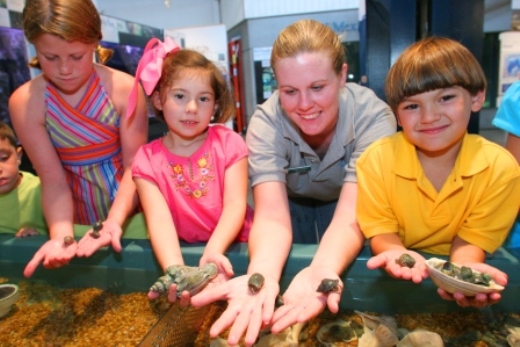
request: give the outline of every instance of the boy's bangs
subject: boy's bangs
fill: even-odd
[[[403,83],[402,87],[403,93],[405,97],[411,96],[422,93],[431,91],[437,89],[447,88],[459,84],[459,81],[450,69],[442,64],[433,64],[433,62],[430,64],[419,63],[409,70],[409,75],[402,79]]]

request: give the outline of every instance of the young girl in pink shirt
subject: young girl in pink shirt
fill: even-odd
[[[233,275],[232,265],[224,253],[233,241],[246,242],[252,221],[253,210],[247,205],[247,148],[241,136],[222,124],[231,119],[235,112],[233,99],[222,72],[210,61],[198,52],[186,49],[180,50],[173,41],[167,39],[164,43],[154,38],[147,45],[136,74],[136,80],[140,80],[156,112],[156,116],[167,123],[168,131],[164,136],[141,147],[136,154],[132,166],[132,173],[144,212],[153,250],[163,270],[175,265],[181,267],[184,263],[179,240],[190,243],[207,242],[199,266],[212,262],[217,265],[219,275],[228,278]],[[173,303],[176,299],[176,285],[172,284],[169,289],[168,299]],[[158,296],[158,292],[150,291],[148,296],[152,299]],[[131,96],[129,103],[130,110],[133,102]]]

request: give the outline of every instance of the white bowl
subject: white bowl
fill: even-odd
[[[19,296],[19,289],[17,285],[13,284],[0,284],[0,318],[3,317],[9,313],[13,304],[18,300]]]
[[[447,260],[436,258],[431,258],[426,261],[427,269],[430,277],[435,284],[439,287],[450,293],[459,292],[463,293],[466,296],[474,296],[478,293],[489,293],[502,291],[504,287],[491,280],[489,286],[482,285],[466,282],[450,276],[440,271],[440,269]],[[452,263],[456,266],[460,267],[457,263]],[[472,269],[473,272],[480,273],[477,271]]]

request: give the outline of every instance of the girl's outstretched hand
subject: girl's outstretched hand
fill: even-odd
[[[238,344],[241,338],[245,333],[245,344],[249,347],[254,345],[261,329],[270,324],[274,311],[276,298],[279,292],[279,284],[274,278],[264,275],[265,280],[263,286],[255,293],[249,288],[248,283],[250,275],[245,275],[233,278],[225,282],[215,283],[211,283],[203,290],[191,298],[191,304],[196,307],[200,307],[219,300],[226,300],[228,304],[226,309],[218,319],[213,324],[210,330],[210,337],[215,338],[226,329],[231,327],[228,338],[228,343],[233,346]]]
[[[177,286],[174,282],[174,284],[171,284],[166,295],[167,295],[167,298],[168,302],[173,303],[178,303],[180,307],[184,308],[189,306],[190,302],[190,295],[188,291],[184,291],[182,292],[180,297],[177,296]],[[160,292],[149,290],[147,297],[151,300],[157,299],[161,294]]]
[[[307,267],[302,270],[296,275],[283,295],[283,305],[275,311],[271,331],[275,334],[280,332],[286,328],[300,322],[301,323],[305,322],[318,315],[327,306],[332,313],[337,313],[339,309],[339,304],[343,288],[343,284],[337,274],[331,270],[326,268],[317,268]],[[319,292],[318,289],[323,279],[329,279],[337,282],[336,286],[327,288],[331,290],[327,293]]]
[[[122,229],[120,225],[114,221],[110,220],[106,220],[102,222],[102,228],[97,232],[99,236],[95,237],[96,233],[93,228],[87,231],[78,243],[76,254],[79,257],[89,257],[100,248],[111,244],[113,249],[117,252],[121,252],[122,247],[121,242]]]
[[[68,264],[75,255],[76,253],[77,244],[72,237],[67,237],[66,239],[60,238],[50,239],[43,244],[26,266],[23,273],[25,277],[30,278],[40,263],[46,268],[49,269],[59,268]]]
[[[228,258],[224,255],[220,253],[208,254],[204,253],[201,258],[199,262],[199,266],[205,265],[209,263],[216,263],[218,270],[218,274],[219,280],[213,280],[213,282],[226,281],[231,278],[234,274],[232,265]]]
[[[384,268],[389,275],[395,278],[407,280],[411,280],[415,283],[419,283],[428,276],[424,257],[418,253],[407,249],[391,249],[370,258],[367,263],[368,269]],[[403,254],[407,254],[415,260],[413,267],[403,266],[398,261]]]
[[[472,297],[468,297],[459,291],[451,294],[440,288],[438,288],[437,292],[444,300],[451,301],[456,301],[457,304],[462,307],[472,307],[479,308],[492,305],[498,303],[501,298],[501,294],[498,292],[488,293],[490,294],[483,293],[479,293]],[[460,264],[469,267],[482,273],[486,273],[492,276],[493,279],[496,283],[505,287],[508,282],[507,274],[485,263],[471,262]]]

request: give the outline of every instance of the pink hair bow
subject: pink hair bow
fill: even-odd
[[[136,72],[134,85],[130,94],[127,107],[126,117],[129,117],[134,111],[137,105],[138,85],[140,80],[146,94],[147,95],[151,95],[157,84],[161,76],[163,61],[167,54],[178,50],[181,48],[170,38],[166,36],[164,43],[156,38],[150,39],[145,48],[143,55],[140,60]]]

